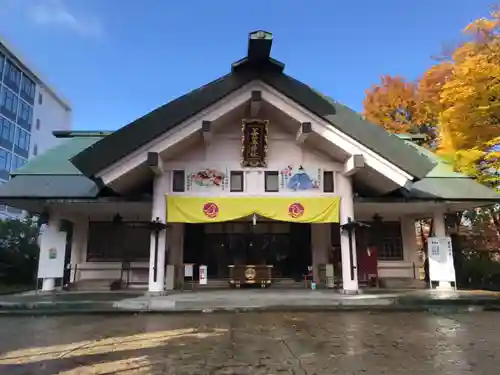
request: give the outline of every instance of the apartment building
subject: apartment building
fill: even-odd
[[[69,103],[59,95],[30,67],[24,61],[17,52],[5,42],[0,39],[0,184],[9,180],[11,173],[22,166],[30,159],[55,146],[60,140],[53,136],[52,131],[57,130],[70,130],[72,126],[72,111]],[[18,209],[4,205],[0,205],[0,218],[6,218],[16,216],[23,212]]]

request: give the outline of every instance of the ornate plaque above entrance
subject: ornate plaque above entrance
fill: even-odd
[[[268,137],[268,120],[248,119],[243,119],[242,126],[242,158],[241,163],[242,167],[267,167]]]

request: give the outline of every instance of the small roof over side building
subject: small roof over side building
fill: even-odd
[[[66,139],[60,144],[31,160],[13,173],[10,181],[0,186],[0,199],[45,199],[68,198],[96,198],[100,190],[96,183],[82,174],[70,161],[71,157],[97,142],[109,133],[64,132],[58,135]]]
[[[420,199],[442,200],[481,201],[500,201],[500,194],[494,190],[478,182],[472,178],[464,174],[455,171],[453,167],[449,162],[427,149],[409,140],[404,141],[416,150],[420,154],[426,157],[435,164],[434,168],[428,172],[424,178],[412,184],[410,192],[410,197]]]

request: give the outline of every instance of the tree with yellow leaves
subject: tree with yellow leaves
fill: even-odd
[[[444,107],[439,116],[439,153],[451,157],[457,169],[475,177],[481,182],[497,187],[500,181],[497,173],[500,169],[500,164],[496,148],[500,143],[500,12],[491,12],[491,17],[477,20],[468,25],[464,30],[470,40],[458,47],[453,55],[453,67],[451,76],[443,86],[440,95],[440,103]]]
[[[467,40],[455,49],[450,59],[428,69],[417,82],[411,83],[400,77],[391,79],[386,76],[382,78],[381,83],[367,90],[364,104],[365,116],[373,122],[379,124],[390,132],[400,133],[414,129],[425,130],[429,137],[437,136],[436,142],[428,142],[429,147],[436,146],[439,153],[452,161],[456,169],[475,178],[480,182],[494,188],[500,189],[500,11],[492,11],[489,18],[481,18],[468,25],[464,30]],[[480,210],[482,219],[496,228],[498,238],[500,238],[500,205],[496,205]],[[394,113],[403,113],[404,117],[394,117]]]

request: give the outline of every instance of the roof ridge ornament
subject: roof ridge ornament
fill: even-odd
[[[244,69],[248,68],[253,69],[262,69],[276,71],[279,73],[283,72],[285,65],[281,62],[270,57],[273,39],[273,34],[264,30],[259,30],[248,33],[248,47],[247,56],[231,64],[232,71]]]
[[[247,57],[250,62],[262,62],[269,59],[272,45],[273,38],[272,33],[263,30],[259,30],[254,32],[249,33],[248,42],[248,50]]]

